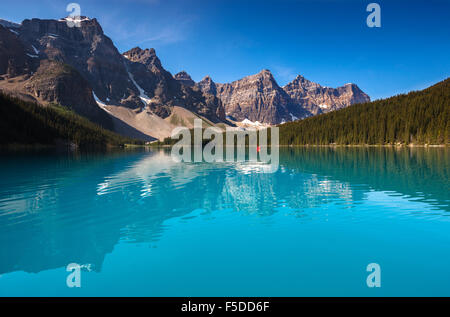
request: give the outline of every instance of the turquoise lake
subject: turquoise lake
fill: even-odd
[[[97,154],[35,152],[31,153],[1,153],[0,163],[0,296],[450,296],[450,150],[443,148],[356,148],[280,148],[279,170],[272,174],[262,173],[260,164],[251,162],[233,163],[175,163],[166,150],[147,150]],[[69,288],[66,283],[68,263],[82,264],[81,288]],[[378,263],[381,269],[381,287],[369,288],[366,283],[368,263]]]

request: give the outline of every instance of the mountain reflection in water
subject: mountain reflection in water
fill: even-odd
[[[105,256],[119,243],[156,243],[165,233],[167,219],[179,218],[188,222],[191,217],[206,216],[213,220],[217,212],[226,211],[245,216],[269,217],[277,213],[289,215],[298,223],[321,221],[331,213],[330,204],[343,205],[349,211],[340,215],[343,222],[353,222],[355,213],[363,212],[357,208],[364,200],[384,197],[395,211],[410,217],[440,217],[448,222],[449,208],[449,151],[445,149],[354,148],[284,148],[280,149],[280,169],[274,174],[262,173],[257,163],[175,163],[166,150],[155,150],[109,154],[75,154],[59,155],[34,153],[30,155],[11,154],[1,156],[0,203],[0,274],[17,271],[34,272],[63,267],[72,262],[92,264],[93,271],[101,272]],[[412,203],[423,203],[423,208],[394,208],[398,196]]]

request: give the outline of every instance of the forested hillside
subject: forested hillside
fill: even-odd
[[[55,104],[44,107],[32,102],[28,102],[0,93],[0,145],[11,145],[15,144],[26,145],[55,145],[56,142],[62,143],[67,142],[75,144],[80,147],[95,147],[118,146],[127,143],[142,143],[142,142],[127,138],[106,130],[91,122],[87,119],[76,114],[71,110]]]
[[[367,103],[354,105],[344,109],[294,122],[287,123],[280,126],[280,145],[294,145],[361,144],[449,144],[450,116],[450,78],[422,91],[417,91]]]

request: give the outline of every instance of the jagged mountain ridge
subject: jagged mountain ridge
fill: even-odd
[[[195,86],[195,83],[187,72],[183,71],[180,72],[174,75],[174,78],[179,81],[186,86],[192,87]]]
[[[186,108],[189,116],[196,115],[215,124],[225,122],[225,117],[221,101],[214,96],[206,94],[199,90],[181,84],[176,80],[162,66],[154,50],[135,48],[125,53],[128,58],[122,55],[103,31],[97,20],[83,17],[80,27],[68,27],[66,19],[54,20],[43,20],[39,19],[25,20],[20,24],[11,24],[0,20],[0,87],[3,91],[43,103],[54,102],[70,107],[76,112],[105,127],[130,136],[130,130],[144,131],[151,138],[159,133],[161,125],[152,126],[151,120],[143,120],[139,125],[135,119],[126,120],[119,114],[127,111],[127,118],[141,114],[157,117],[157,121],[164,125],[163,129],[169,132],[175,125],[161,121],[170,116],[174,108]],[[128,127],[130,122],[137,123]]]
[[[194,86],[207,93],[215,95],[222,100],[227,115],[238,121],[248,120],[271,124],[276,124],[303,118],[343,108],[356,103],[363,103],[371,100],[356,84],[347,84],[341,87],[335,88],[324,87],[316,83],[310,81],[299,75],[284,87],[280,87],[269,70],[263,70],[257,74],[245,77],[231,83],[222,84],[216,83],[208,75]],[[184,73],[182,78],[175,77],[183,83],[189,75]]]
[[[229,124],[226,115],[237,122],[247,120],[270,124],[277,124],[342,108],[355,103],[369,101],[369,97],[352,83],[335,89],[323,87],[300,76],[284,87],[279,86],[270,71],[266,70],[230,83],[217,84],[208,76],[196,84],[185,70],[173,76],[164,69],[154,49],[143,49],[136,47],[122,54],[117,49],[110,38],[106,36],[97,20],[83,17],[80,27],[68,27],[66,19],[54,20],[28,19],[19,24],[0,20],[0,89],[43,103],[54,102],[70,107],[76,112],[105,127],[128,136],[146,135],[150,138],[164,138],[177,125],[191,126],[193,118],[198,117],[211,124]]]
[[[92,89],[80,72],[68,64],[61,58],[46,58],[46,47],[50,52],[55,52],[47,41],[56,37],[53,33],[42,39],[33,38],[41,29],[29,20],[25,20],[22,25],[15,25],[0,23],[0,89],[6,92],[25,99],[37,101],[41,103],[56,102],[71,108],[76,112],[99,124],[108,129],[113,129],[113,122],[109,115],[99,108],[92,96]]]
[[[349,83],[337,88],[324,87],[316,83],[310,81],[299,74],[295,79],[283,87],[284,90],[296,104],[300,105],[313,115],[341,109],[356,103],[362,103],[369,102],[370,100],[369,96],[362,91],[357,85]]]
[[[269,70],[262,70],[260,73],[246,77],[228,84],[215,84],[216,94],[221,99],[225,106],[225,111],[227,115],[239,121],[247,119],[254,122],[257,121],[263,123],[273,124],[292,120],[292,117],[302,118],[307,115],[303,109],[294,105],[286,93],[277,83],[275,79]]]
[[[220,100],[212,95],[208,95],[197,89],[182,84],[163,68],[159,59],[154,49],[143,49],[136,47],[122,54],[126,59],[127,68],[132,75],[133,79],[144,92],[146,96],[144,98],[148,99],[148,106],[154,113],[163,118],[169,117],[172,106],[180,106],[203,116],[216,123],[225,120],[224,112]]]

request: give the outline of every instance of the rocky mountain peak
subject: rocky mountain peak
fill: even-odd
[[[255,83],[258,88],[261,89],[265,87],[269,87],[272,89],[281,89],[278,85],[273,75],[269,70],[265,69],[263,69],[258,73],[254,75],[247,76],[240,80],[241,84],[247,82],[248,84]]]
[[[301,75],[298,75],[293,81],[289,83],[285,86],[285,90],[294,89],[298,88],[306,90],[311,90],[316,89],[321,87],[320,85],[307,79]]]
[[[290,120],[290,101],[288,96],[278,85],[271,72],[267,69],[263,69],[258,73],[227,84],[215,84],[208,76],[196,85],[203,91],[214,94],[221,99],[225,107],[225,111],[227,115],[237,121],[249,120],[272,124]],[[295,116],[300,115],[296,111]]]
[[[258,73],[254,75],[248,76],[248,78],[260,78],[268,80],[275,82],[277,82],[276,81],[273,75],[270,70],[266,69],[263,69]]]
[[[22,22],[20,30],[24,32],[31,39],[39,37],[46,36],[53,38],[60,36],[66,39],[79,41],[82,40],[91,41],[100,36],[104,36],[102,27],[96,19],[90,19],[86,17],[82,17],[80,24],[80,27],[69,27],[67,22],[69,18],[63,18],[58,20],[46,19],[26,19]]]
[[[214,83],[214,82],[210,76],[208,75],[204,77],[199,83]]]
[[[266,69],[262,69],[258,74],[260,74],[264,76],[272,76],[272,74],[270,70]]]
[[[216,95],[217,93],[217,89],[216,85],[210,76],[205,76],[201,81],[196,84],[197,87],[202,91],[209,94]]]
[[[358,86],[356,84],[352,83],[347,83],[343,86],[338,88],[344,88],[348,90],[352,90],[356,89],[360,90]]]
[[[135,62],[143,64],[150,68],[153,67],[162,68],[161,62],[160,61],[156,54],[156,52],[154,48],[147,49],[142,49],[139,47],[135,47],[130,50],[123,53],[123,56],[132,62]]]
[[[355,103],[361,103],[370,101],[369,97],[354,84],[349,84],[336,88],[323,87],[319,84],[311,81],[300,75],[281,89],[277,83],[272,73],[267,69],[263,69],[258,73],[227,84],[217,84],[208,76],[195,85],[201,90],[219,97],[224,105],[227,115],[237,120],[247,119],[271,124],[275,124],[307,117],[313,115],[343,108]]]
[[[149,49],[148,48],[144,49],[143,49],[138,46],[133,48],[128,51],[123,53],[123,55],[127,55],[131,58],[129,59],[138,59],[151,57],[156,55],[156,53],[154,49],[153,48]]]
[[[349,84],[336,88],[324,87],[314,82],[308,80],[299,74],[294,80],[283,87],[286,92],[294,102],[308,111],[313,115],[343,108],[356,103],[361,103],[370,101],[370,97],[363,92],[354,84]]]
[[[346,93],[349,95],[355,96],[355,102],[359,103],[366,102],[370,101],[370,100],[369,96],[364,93],[356,84],[352,83],[348,83],[343,86],[337,88],[335,89],[341,93]]]
[[[186,72],[184,71],[182,71],[174,75],[174,78],[183,84],[187,86],[192,87],[196,84],[195,83],[192,79],[190,75]]]
[[[212,80],[212,78],[208,75],[207,75],[201,80]]]

